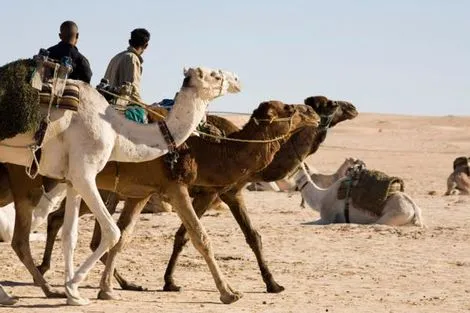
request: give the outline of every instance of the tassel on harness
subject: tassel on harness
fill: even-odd
[[[172,135],[165,121],[157,121],[157,123],[167,144],[168,148],[168,152],[164,157],[165,162],[169,165],[171,172],[173,173],[175,165],[178,162],[179,158],[179,154],[177,150],[176,149],[176,144]]]

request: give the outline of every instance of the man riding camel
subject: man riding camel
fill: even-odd
[[[78,27],[76,23],[72,21],[66,21],[61,24],[59,36],[61,40],[58,44],[47,49],[49,52],[49,57],[60,62],[62,58],[66,56],[71,58],[73,71],[67,78],[83,81],[87,83],[91,82],[92,73],[89,62],[78,50],[76,46],[79,36]]]
[[[134,100],[141,102],[140,87],[142,72],[142,65],[143,61],[142,54],[148,46],[148,43],[150,39],[150,33],[144,28],[133,29],[131,33],[131,37],[129,40],[129,46],[126,50],[119,53],[111,59],[104,76],[105,79],[109,80],[109,84],[117,87],[122,85],[127,82],[131,83],[133,88],[131,96]]]

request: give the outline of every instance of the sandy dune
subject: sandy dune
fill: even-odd
[[[141,216],[133,242],[122,255],[118,263],[123,274],[130,279],[145,285],[150,290],[145,292],[118,291],[123,300],[106,302],[96,300],[102,264],[97,265],[83,285],[82,293],[93,300],[89,307],[66,307],[64,299],[45,299],[39,288],[33,286],[30,276],[19,262],[8,244],[0,244],[1,280],[9,292],[21,297],[20,303],[10,308],[0,308],[0,312],[263,312],[470,312],[470,197],[458,196],[444,197],[445,183],[455,157],[468,154],[470,150],[470,117],[418,117],[370,114],[361,114],[358,118],[334,128],[319,151],[307,161],[323,172],[333,172],[346,156],[362,158],[370,168],[375,168],[403,178],[408,192],[422,208],[428,228],[344,225],[316,226],[305,224],[318,218],[318,213],[299,207],[300,198],[298,194],[266,192],[244,192],[252,219],[263,236],[264,252],[277,281],[287,288],[282,294],[266,294],[255,259],[236,223],[228,211],[209,213],[202,219],[211,237],[218,261],[233,287],[243,292],[245,297],[230,306],[219,303],[217,291],[205,263],[192,246],[185,248],[176,272],[176,280],[185,289],[179,293],[161,292],[164,269],[172,248],[173,235],[180,223],[174,213]],[[92,217],[84,217],[80,224],[80,237],[76,260],[80,263],[89,252],[88,244],[93,224]],[[61,255],[61,242],[54,251],[54,269],[46,275],[51,283],[60,287],[63,281],[63,261]],[[32,242],[33,255],[39,260],[44,243]]]

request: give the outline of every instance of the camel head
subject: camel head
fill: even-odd
[[[343,121],[352,119],[356,117],[358,113],[354,105],[348,102],[344,101],[337,101],[331,100],[323,96],[312,96],[304,99],[304,104],[309,106],[313,108],[321,118],[320,127],[328,128],[334,126],[339,123]]]
[[[345,176],[349,168],[356,166],[360,166],[363,168],[367,167],[366,166],[365,162],[360,159],[349,157],[350,158],[346,158],[342,165],[339,168],[337,172],[340,176],[341,177]]]
[[[291,135],[298,131],[304,127],[317,127],[320,121],[319,117],[311,107],[303,105],[289,105],[279,101],[267,101],[261,103],[257,109],[255,109],[250,119],[250,121],[258,125],[262,122],[267,122],[270,126],[275,127],[277,132],[279,133]]]
[[[200,67],[184,69],[184,74],[185,78],[183,82],[183,87],[197,89],[199,95],[203,100],[210,101],[220,96],[230,93],[238,93],[241,89],[241,85],[238,77],[236,74],[226,71]]]

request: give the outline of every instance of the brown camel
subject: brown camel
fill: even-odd
[[[195,184],[191,191],[197,195],[198,202],[193,205],[200,218],[218,196],[227,204],[244,234],[247,242],[256,256],[260,270],[268,292],[275,293],[281,292],[285,289],[275,281],[271,272],[268,267],[263,255],[261,236],[252,224],[248,216],[242,193],[243,188],[247,183],[262,181],[270,182],[279,180],[292,173],[306,157],[316,152],[326,137],[328,129],[343,121],[355,118],[358,113],[354,105],[343,101],[333,101],[321,96],[316,96],[305,99],[304,103],[313,108],[322,119],[318,128],[312,127],[305,128],[291,137],[281,148],[267,167],[230,186],[226,185],[222,188],[209,188]],[[183,224],[175,235],[174,247],[164,276],[165,280],[164,291],[177,291],[181,288],[176,286],[173,279],[174,268],[178,257],[188,240]],[[231,128],[224,129],[225,133],[235,130],[233,125]]]
[[[217,168],[213,168],[211,163],[204,167],[198,166],[198,177],[191,189],[191,193],[195,197],[193,202],[197,215],[201,216],[209,206],[212,199],[216,199],[219,192],[230,208],[245,235],[248,243],[256,255],[263,279],[266,284],[268,292],[280,292],[285,289],[275,281],[264,259],[261,248],[261,236],[253,227],[247,214],[241,193],[242,186],[249,181],[262,181],[266,177],[272,180],[278,180],[293,171],[303,159],[317,150],[319,145],[325,138],[327,128],[345,120],[351,119],[358,115],[354,106],[346,102],[335,102],[323,97],[311,97],[306,99],[305,103],[314,108],[321,117],[322,128],[312,127],[304,128],[292,136],[281,148],[268,167],[260,172],[252,172],[244,177],[234,184],[223,178],[217,178],[217,173],[226,172]],[[187,241],[184,228],[180,228],[176,235],[174,251],[169,266],[165,275],[165,285],[164,290],[170,291],[179,290],[179,287],[175,286],[172,279],[172,274],[177,257],[183,246]],[[61,224],[61,217],[62,213],[58,211],[49,217],[47,246],[41,270],[43,272],[50,267],[50,256],[54,239]],[[209,117],[208,120],[222,128],[223,124],[228,125],[224,130],[227,135],[235,132],[239,129],[231,123],[219,117]],[[191,153],[195,153],[196,160],[202,159],[207,151],[202,141],[198,140],[199,147],[190,141]],[[131,286],[136,286],[126,282],[120,275],[115,272],[116,277],[122,288],[127,289]],[[207,185],[208,180],[212,186]],[[220,168],[225,168],[222,163]],[[142,181],[143,177],[138,177]]]
[[[286,140],[293,134],[306,127],[318,127],[319,117],[310,107],[302,105],[286,105],[277,101],[263,102],[254,112],[250,120],[243,129],[231,135],[234,140],[255,140],[268,141],[267,143],[237,142],[212,143],[198,137],[192,137],[187,140],[188,147],[202,147],[197,149],[191,148],[191,156],[187,150],[179,153],[183,156],[177,163],[174,171],[169,170],[166,161],[162,158],[140,163],[125,163],[109,162],[103,170],[97,177],[97,186],[101,189],[113,191],[127,198],[126,205],[117,223],[122,230],[122,236],[117,245],[110,250],[109,255],[102,258],[107,264],[101,283],[101,290],[98,297],[102,299],[109,299],[113,297],[111,282],[111,275],[114,271],[114,262],[116,253],[120,251],[129,239],[136,221],[135,217],[139,214],[151,194],[158,192],[167,194],[173,207],[177,208],[178,213],[182,207],[192,207],[187,186],[194,181],[196,174],[196,165],[199,170],[197,176],[200,181],[209,184],[219,176],[209,170],[214,168],[213,159],[228,161],[224,164],[225,173],[229,176],[223,178],[227,181],[241,179],[249,175],[253,171],[259,171],[271,162],[274,155],[279,149],[282,141]],[[220,287],[220,282],[215,281],[221,294],[221,302],[230,303],[239,299],[241,295],[231,289],[229,285]],[[31,268],[31,264],[25,264],[33,275],[36,281],[42,286],[46,284],[42,276],[36,268]],[[201,247],[198,242],[203,241],[208,242],[207,236],[204,231],[202,238],[190,237],[197,250]],[[190,227],[203,229],[198,219],[196,225],[187,222],[184,215],[179,214],[180,218]],[[22,231],[22,236],[28,238],[29,227],[15,228],[15,234]],[[214,256],[209,244],[205,255]],[[18,253],[20,259],[24,260],[24,254]],[[207,159],[207,151],[210,151],[211,159]],[[12,183],[13,193],[16,188]],[[210,268],[211,272],[218,269]],[[223,172],[217,169],[217,174]],[[230,158],[224,157],[231,154]],[[39,273],[40,279],[36,279]]]

